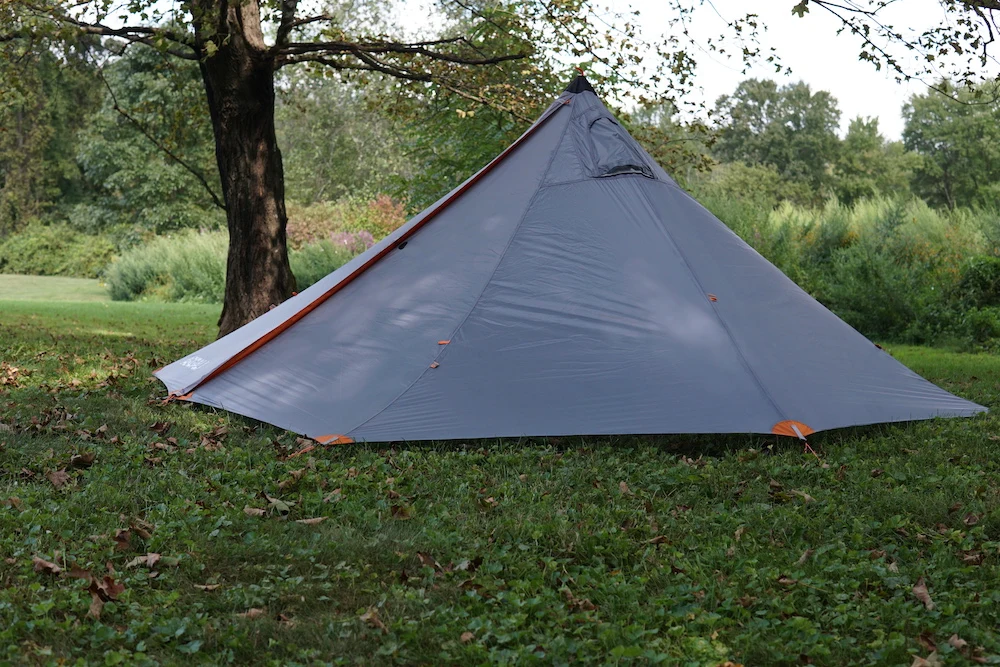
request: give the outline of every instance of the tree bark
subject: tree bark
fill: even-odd
[[[226,38],[213,40],[219,42],[213,53],[200,61],[215,138],[216,153],[227,216],[229,239],[224,305],[219,322],[219,338],[266,312],[290,296],[295,289],[295,280],[288,261],[282,159],[276,141],[274,120],[275,100],[274,82],[275,62],[263,41],[256,2],[247,2],[224,8],[221,22],[226,26]]]

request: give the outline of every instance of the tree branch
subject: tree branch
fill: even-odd
[[[298,0],[281,0],[281,17],[277,30],[275,46],[279,48],[287,43],[291,30],[296,24],[295,19]]]
[[[444,52],[427,47],[463,42],[464,38],[449,39],[410,43],[388,42],[297,42],[289,43],[279,49],[281,56],[294,56],[312,53],[320,53],[328,56],[366,53],[372,55],[394,54],[423,56],[429,59],[463,65],[487,65],[526,58],[527,54],[517,53],[491,57],[468,57]]]
[[[141,123],[120,107],[114,92],[102,71],[98,68],[97,72],[111,97],[114,110],[120,114],[126,119],[145,137],[155,146],[170,158],[184,168],[198,180],[209,195],[215,205],[225,211],[227,207],[214,192],[204,176],[200,172],[161,143],[146,130]]]

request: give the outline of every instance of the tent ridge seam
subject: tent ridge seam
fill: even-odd
[[[765,397],[780,417],[779,421],[790,419],[774,398],[747,359],[742,349],[715,303],[710,301],[709,306],[725,332],[745,369],[763,393]],[[708,294],[680,245],[675,240],[668,227],[664,223],[663,230],[676,250],[689,274],[702,294]],[[640,188],[648,205],[652,206],[652,202],[644,189]],[[656,181],[665,185],[664,181]]]
[[[497,262],[472,306],[448,338],[452,342],[478,306],[483,296],[494,278],[534,203],[544,188],[543,184],[553,164],[557,151],[553,151],[539,177],[539,184],[526,206],[506,245],[498,258]],[[433,366],[428,366],[415,379],[381,409],[360,424],[345,432],[345,434],[350,434],[368,424],[387,410],[423,378]],[[446,355],[451,345],[442,346],[432,362],[436,363]],[[563,142],[570,126],[572,119],[565,126],[556,143],[556,148]],[[550,115],[555,115],[560,109],[565,108],[569,104],[562,104]]]

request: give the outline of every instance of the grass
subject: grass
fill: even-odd
[[[110,300],[107,290],[97,279],[74,278],[55,276],[39,276],[0,274],[0,301],[35,301],[39,300],[54,301],[89,302]]]
[[[1000,663],[1000,460],[997,421],[992,415],[819,434],[813,442],[822,462],[791,441],[749,437],[576,438],[523,441],[339,446],[290,457],[304,445],[290,434],[222,412],[180,404],[166,404],[150,370],[212,339],[216,307],[133,303],[0,302],[0,513],[0,663],[53,664],[561,664],[598,663],[719,665],[728,660],[749,665],[848,664],[910,665],[916,655],[946,664]],[[995,408],[1000,404],[1000,358],[894,346],[892,354],[948,389]],[[56,575],[34,557],[60,566]]]

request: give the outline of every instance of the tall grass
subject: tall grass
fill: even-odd
[[[220,303],[224,296],[228,241],[226,232],[201,232],[190,230],[175,235],[158,237],[149,243],[126,251],[106,270],[105,277],[112,299],[120,301],[146,300]],[[309,286],[348,261],[364,245],[336,243],[327,239],[290,251],[290,262],[300,290]]]
[[[873,338],[925,343],[953,339],[984,341],[983,331],[993,328],[985,308],[1000,307],[1000,272],[982,271],[984,259],[1000,254],[992,239],[1000,224],[997,212],[981,210],[938,211],[918,199],[877,197],[848,206],[832,201],[815,210],[785,203],[769,211],[739,198],[706,196],[701,200],[737,233],[803,287],[858,330]],[[968,322],[970,308],[974,307],[983,312],[974,313],[975,327]],[[968,301],[970,289],[982,297]],[[978,270],[975,280],[968,280],[970,272]]]

